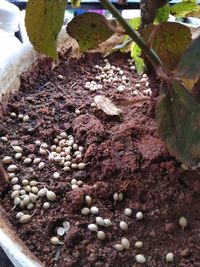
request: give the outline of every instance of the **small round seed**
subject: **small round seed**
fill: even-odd
[[[135,248],[139,248],[138,249],[143,247],[143,242],[139,241],[135,242]]]
[[[86,215],[90,214],[90,209],[86,207],[85,207],[81,209],[81,214]]]
[[[20,188],[22,187],[18,184],[14,184],[16,185],[13,185],[12,190],[14,191],[22,189]]]
[[[126,208],[124,211],[125,215],[127,216],[131,216],[132,214],[132,210],[130,208]]]
[[[81,170],[83,170],[85,167],[85,163],[79,163],[78,165],[78,169]]]
[[[22,179],[22,184],[23,186],[27,186],[29,183],[30,182],[26,179],[24,179],[23,181]]]
[[[43,204],[43,208],[46,210],[48,210],[50,207],[50,203],[48,202],[44,202]]]
[[[97,234],[97,238],[101,240],[105,240],[106,236],[104,232],[102,231],[98,231]]]
[[[79,146],[78,150],[81,152],[85,151],[83,150],[85,149],[81,146]]]
[[[15,112],[11,112],[10,115],[12,118],[16,118],[16,116],[17,116]]]
[[[118,201],[119,197],[118,193],[114,193],[113,195],[113,199],[114,201]]]
[[[126,222],[122,221],[119,223],[119,225],[121,229],[121,230],[126,231],[128,228],[128,226]]]
[[[110,227],[108,226],[112,226],[112,223],[110,219],[104,219],[104,225]]]
[[[33,203],[29,203],[27,206],[27,209],[30,210],[34,208],[34,204]]]
[[[8,143],[8,138],[3,136],[4,137],[1,137],[2,142],[6,143],[7,141]]]
[[[29,197],[31,202],[35,203],[37,200],[38,196],[32,193],[29,193]]]
[[[123,194],[124,193],[119,193],[119,201],[122,201],[124,197]]]
[[[79,180],[78,179],[77,184],[80,188],[83,184],[83,181]]]
[[[59,179],[60,175],[58,172],[54,172],[53,175],[54,180],[55,179]]]
[[[95,220],[96,220],[96,224],[99,225],[103,226],[104,224],[104,219],[101,217],[96,217]]]
[[[24,189],[26,192],[30,192],[31,190],[31,186],[29,185],[25,186],[24,185]]]
[[[75,163],[72,163],[71,166],[72,169],[77,169],[78,167],[79,166]]]
[[[140,263],[141,264],[145,263],[146,261],[145,257],[143,255],[139,254],[135,256],[136,262]]]
[[[30,116],[26,115],[24,116],[23,117],[23,122],[28,122],[30,118],[28,117]]]
[[[166,262],[173,262],[174,257],[173,253],[169,252],[171,253],[167,253],[166,256]]]
[[[57,245],[62,244],[58,238],[54,236],[55,237],[51,237],[50,241],[52,245]]]
[[[45,188],[43,188],[38,191],[38,195],[39,197],[43,197],[46,196],[47,192],[47,189]]]
[[[42,143],[40,146],[41,148],[46,149],[48,148],[48,144],[46,143]]]
[[[66,230],[62,227],[58,227],[56,230],[57,235],[62,236],[66,233]]]
[[[48,160],[49,162],[53,162],[54,160],[54,156],[51,152],[48,156]]]
[[[56,163],[60,163],[62,160],[63,159],[59,156],[55,156],[54,159],[54,160]]]
[[[35,158],[33,161],[34,164],[39,164],[41,162],[41,158]]]
[[[11,179],[11,183],[13,184],[17,184],[19,182],[19,178],[17,177],[15,177]]]
[[[30,220],[32,216],[31,215],[27,215],[25,214],[21,216],[19,220],[19,222],[23,224],[23,223],[27,223],[29,220],[30,222]]]
[[[98,214],[99,213],[99,209],[96,207],[94,206],[90,208],[91,213],[94,214]]]
[[[75,112],[76,115],[80,115],[81,113],[82,112],[78,109],[76,109]]]
[[[36,140],[35,142],[36,146],[40,146],[41,145],[41,141],[40,140]]]
[[[184,229],[187,225],[187,221],[186,218],[182,216],[181,218],[180,216],[178,223],[179,221],[179,225]]]
[[[97,225],[95,224],[89,224],[88,227],[89,230],[92,231],[97,231],[98,229]]]
[[[123,248],[122,244],[117,244],[113,247],[119,252],[120,252],[124,250],[124,246]]]
[[[16,214],[16,218],[19,219],[25,214],[23,212],[19,212]]]
[[[39,190],[38,189],[36,186],[33,186],[31,189],[32,193],[37,194]]]
[[[38,166],[39,170],[43,169],[45,165],[44,162],[40,162]]]
[[[26,192],[23,188],[21,191],[20,189],[20,194],[21,196],[26,195]]]
[[[61,75],[59,75],[57,76],[58,80],[63,80],[64,77]]]
[[[34,180],[33,180],[29,182],[30,186],[34,186],[38,185],[38,182]]]
[[[8,174],[10,179],[14,178],[16,176],[15,173],[10,173]]]
[[[71,181],[71,185],[73,185],[77,184],[77,180],[76,179],[72,179]]]
[[[20,192],[19,190],[16,190],[12,192],[11,195],[11,199],[13,199],[17,196],[19,196]]]
[[[127,238],[123,237],[121,240],[121,243],[124,248],[128,250],[130,247],[130,242]]]
[[[74,150],[78,150],[78,144],[74,143],[72,146],[72,147]]]
[[[89,205],[93,204],[92,203],[92,198],[88,195],[86,195],[85,198],[85,202]]]
[[[25,198],[23,200],[23,205],[26,206],[30,203],[30,199],[29,196],[25,196]]]
[[[67,133],[63,132],[61,132],[60,135],[62,138],[67,138]]]
[[[142,212],[137,212],[136,215],[136,219],[138,220],[142,220],[143,218],[144,217]]]
[[[21,158],[22,157],[22,153],[18,152],[20,153],[16,153],[15,156],[16,161],[17,160]]]
[[[64,221],[63,223],[63,227],[67,233],[70,229],[70,223],[68,221]]]
[[[17,171],[18,169],[19,168],[15,165],[9,165],[7,169],[9,173],[10,172],[13,173]]]
[[[40,147],[39,152],[41,155],[46,155],[47,153],[48,152],[44,149]]]
[[[21,201],[19,197],[15,197],[14,200],[14,205],[16,205],[16,206],[20,204],[20,200]]]
[[[8,156],[5,156],[2,161],[3,161],[4,164],[10,164],[12,161],[12,157]]]
[[[56,199],[56,194],[52,191],[47,191],[46,196],[49,201],[55,201]]]
[[[22,153],[23,150],[22,149],[20,146],[12,146],[15,152],[18,153]]]
[[[63,170],[67,172],[71,171],[70,167],[64,167]]]
[[[76,184],[72,184],[74,185],[71,185],[72,190],[74,190],[80,187]]]

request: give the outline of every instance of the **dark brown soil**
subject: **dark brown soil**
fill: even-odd
[[[7,105],[2,108],[2,117],[0,121],[0,136],[5,136],[10,140],[6,143],[0,142],[0,157],[14,154],[10,143],[14,141],[24,147],[25,155],[33,154],[38,155],[38,150],[35,146],[35,140],[40,140],[52,144],[55,135],[64,130],[74,135],[77,142],[85,148],[84,155],[84,162],[88,163],[85,170],[67,173],[62,170],[59,165],[53,165],[44,158],[45,168],[41,170],[34,170],[35,179],[44,183],[57,194],[57,199],[46,212],[42,207],[42,200],[38,201],[34,209],[26,213],[31,214],[36,211],[30,222],[20,226],[15,217],[20,208],[10,211],[13,206],[10,196],[11,188],[10,184],[4,187],[1,194],[1,202],[14,229],[29,248],[46,266],[57,267],[77,266],[92,267],[119,267],[140,266],[135,260],[135,254],[143,254],[146,258],[146,262],[143,266],[153,267],[174,266],[185,267],[200,266],[200,179],[195,171],[183,171],[179,164],[169,153],[159,138],[155,122],[150,113],[150,102],[146,101],[136,104],[126,104],[135,98],[131,93],[139,77],[128,68],[126,56],[115,54],[109,60],[113,65],[122,67],[131,82],[128,89],[121,93],[115,91],[111,85],[97,92],[91,92],[84,89],[85,80],[94,79],[93,66],[104,62],[99,55],[88,55],[78,60],[67,60],[63,57],[58,66],[52,70],[50,62],[44,60],[30,73],[23,76],[20,91],[10,96]],[[87,194],[93,198],[93,205],[98,207],[100,211],[99,216],[112,219],[113,227],[98,227],[105,232],[107,237],[104,241],[98,240],[95,233],[88,230],[87,225],[95,222],[95,215],[81,216],[81,208],[86,206],[83,198]],[[109,116],[99,110],[94,109],[90,105],[97,94],[103,95],[111,99],[124,113],[120,116]],[[64,244],[57,246],[50,245],[50,239],[56,226],[67,220],[71,224],[70,230],[61,240]],[[122,252],[117,252],[113,247],[123,236],[127,237],[131,244],[130,249]],[[25,124],[17,118],[11,118],[10,112],[29,114],[31,120]],[[69,184],[72,178],[84,181],[84,186],[72,191]],[[22,178],[30,176],[32,165],[28,168],[16,161],[21,168],[21,174]],[[123,192],[125,199],[121,202],[114,203],[112,195],[116,192]],[[182,215],[187,219],[188,225],[183,231],[177,222]],[[119,227],[119,223],[122,219],[128,223],[128,230],[124,233]],[[174,254],[174,263],[166,263],[165,256],[169,251]],[[135,213],[141,210],[144,214],[144,219],[140,221],[135,219]],[[52,180],[52,173],[56,170],[60,171],[61,177],[57,180]],[[142,249],[135,249],[134,245],[137,240],[143,241],[144,245]],[[124,213],[124,209],[130,207],[133,211],[132,217],[127,217]],[[81,115],[77,116],[74,111],[80,107]],[[57,77],[60,73],[65,77],[61,82]]]

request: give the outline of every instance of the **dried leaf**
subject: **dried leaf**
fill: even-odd
[[[104,16],[101,15],[97,13],[88,12],[75,17],[71,20],[67,26],[67,31],[70,36],[76,39],[78,43],[80,48],[80,52],[84,52],[90,49],[96,48],[100,44],[104,41],[111,37],[113,33],[108,26],[108,24]]]
[[[96,104],[97,108],[102,110],[108,115],[112,115],[110,116],[117,115],[119,116],[122,112],[122,110],[116,107],[111,101],[111,100],[106,97],[99,95],[98,95],[94,97],[94,103]]]
[[[189,166],[194,166],[200,162],[200,137],[199,139],[200,131],[200,104],[193,99],[191,95],[183,85],[179,81],[172,79],[170,88],[164,88],[164,93],[161,97],[157,104],[156,109],[156,118],[161,138],[165,142],[169,149],[180,161]]]

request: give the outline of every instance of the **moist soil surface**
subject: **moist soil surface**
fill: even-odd
[[[130,70],[126,55],[115,54],[109,57],[109,62],[116,67],[120,67],[128,78],[124,91],[118,92],[115,86],[111,83],[104,84],[102,89],[91,91],[84,88],[86,81],[94,80],[98,70],[93,69],[95,65],[106,66],[103,60],[99,54],[89,54],[79,59],[67,60],[67,55],[63,55],[58,65],[53,68],[50,60],[42,59],[32,70],[22,76],[22,83],[19,91],[10,95],[6,104],[1,106],[0,131],[0,137],[7,137],[8,141],[0,141],[0,157],[11,156],[18,169],[16,176],[20,179],[19,185],[23,179],[36,180],[41,183],[36,186],[40,189],[45,187],[56,193],[56,201],[50,203],[50,208],[46,211],[42,205],[47,200],[46,196],[38,198],[34,206],[31,210],[17,206],[12,210],[14,204],[11,198],[12,186],[10,182],[1,181],[1,204],[11,225],[26,245],[46,266],[57,267],[77,266],[92,267],[118,267],[141,266],[136,262],[135,255],[140,254],[145,255],[146,261],[142,266],[154,267],[173,266],[187,267],[200,266],[200,180],[196,171],[186,171],[181,168],[181,164],[169,153],[166,147],[159,137],[156,124],[151,109],[152,104],[147,95],[143,96],[142,89],[137,95],[133,93],[136,84],[140,79],[134,70]],[[39,140],[48,144],[47,153],[54,144],[54,138],[63,131],[69,135],[73,135],[77,144],[84,147],[82,162],[86,163],[85,169],[81,170],[73,169],[67,173],[59,163],[48,162],[47,155],[41,155],[34,141]],[[118,116],[110,116],[91,105],[95,95],[103,95],[110,99],[123,112]],[[88,224],[94,223],[97,216],[112,220],[112,227],[98,226],[106,235],[105,240],[98,240],[97,233],[88,230]],[[36,164],[24,165],[23,160],[28,156],[33,159],[39,156],[44,163],[44,168],[40,169]],[[130,242],[130,248],[119,252],[114,248],[115,244],[120,244],[122,237],[126,237]],[[21,224],[15,215],[20,211],[33,216],[29,222]],[[62,236],[57,235],[56,230],[65,221],[69,221],[70,229]],[[81,214],[81,208],[96,206],[99,210],[98,215],[94,214],[85,215]],[[20,145],[23,149],[23,155],[21,159],[16,160],[12,145]],[[188,224],[184,229],[180,227],[178,221],[181,216],[186,217]],[[70,184],[72,179],[83,181],[82,185],[74,189]],[[51,244],[49,239],[53,236],[57,236],[62,244],[56,245]],[[123,193],[123,199],[119,201],[113,201],[113,193]],[[125,221],[128,225],[128,230],[122,231],[119,226],[120,221]],[[29,122],[24,122],[18,118],[18,114],[29,115]],[[173,262],[167,263],[165,257],[171,251],[174,256]],[[141,221],[135,218],[138,211],[143,212],[144,217]],[[127,216],[123,213],[125,208],[129,208],[133,211],[131,216]],[[135,241],[143,241],[143,248],[135,248]],[[92,198],[92,204],[88,205],[85,201],[86,194]],[[61,176],[57,179],[53,179],[53,174],[56,170]],[[151,88],[154,95],[158,90],[154,83]],[[8,165],[2,163],[2,171],[7,169]],[[12,112],[16,113],[17,117],[11,116]],[[134,100],[143,98],[140,102]],[[78,159],[72,159],[76,164]]]

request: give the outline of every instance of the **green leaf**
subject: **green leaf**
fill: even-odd
[[[79,8],[81,3],[81,0],[71,0],[71,4],[73,8]]]
[[[171,152],[182,162],[190,166],[195,165],[200,162],[200,104],[193,99],[191,95],[183,85],[179,81],[172,79],[170,88],[165,88],[164,93],[161,98],[157,103],[156,110],[156,118],[158,125],[159,131],[161,138],[166,144]]]
[[[156,32],[155,36],[153,40],[150,40],[150,43],[152,43],[152,47],[158,55],[162,61],[167,71],[171,71],[174,70],[178,63],[182,55],[186,50],[190,44],[191,42],[191,33],[189,28],[179,23],[173,22],[164,22],[156,26],[154,26],[150,25],[143,29],[142,34],[143,37],[146,42],[149,42],[149,37],[150,37],[153,30]]]
[[[178,3],[173,5],[171,8],[171,14],[177,17],[182,17],[182,18],[187,16],[189,13],[198,11],[199,9],[198,4],[197,4],[193,2],[181,2],[183,3]]]
[[[70,36],[76,39],[78,43],[80,48],[80,52],[84,52],[90,49],[96,48],[101,43],[111,37],[113,33],[108,27],[105,17],[97,13],[93,13],[91,12],[89,13],[85,13],[78,16],[72,19],[67,26],[67,31]]]
[[[135,65],[137,72],[138,75],[142,75],[143,74],[145,70],[145,66],[144,61],[141,57],[135,57]]]
[[[170,6],[167,2],[167,4],[157,10],[156,17],[154,22],[157,24],[159,24],[160,23],[168,20],[170,12]]]
[[[139,30],[141,22],[141,18],[140,17],[136,17],[132,19],[129,19],[128,21],[129,25],[135,30],[137,30],[135,31]]]
[[[50,0],[46,1],[46,0],[39,0],[39,4],[37,0],[29,0],[27,5],[26,12],[25,22],[28,36],[35,49],[40,53],[42,53],[55,59],[57,56],[56,50],[57,42],[57,37],[62,26],[63,22],[64,14],[66,6],[66,0],[56,0],[58,1]]]
[[[141,50],[139,46],[134,42],[132,42],[131,45],[131,57],[133,58],[141,56]]]
[[[200,73],[200,36],[192,42],[191,46],[190,46],[182,57],[178,66],[178,70],[177,71],[179,76],[189,78],[194,78],[198,76]]]

